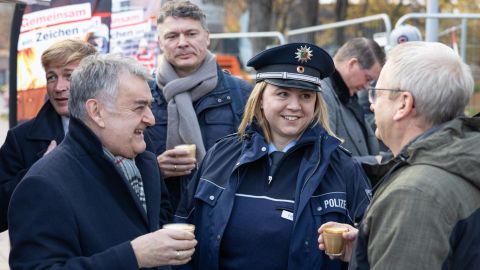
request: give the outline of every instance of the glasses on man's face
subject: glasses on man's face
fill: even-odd
[[[377,97],[376,92],[377,91],[383,91],[400,92],[405,92],[405,90],[396,89],[392,89],[380,88],[370,87],[368,90],[368,99],[371,104],[375,103]]]

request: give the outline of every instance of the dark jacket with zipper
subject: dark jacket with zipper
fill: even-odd
[[[357,219],[361,217],[368,203],[369,186],[362,170],[349,154],[340,147],[340,141],[328,135],[322,127],[316,125],[307,129],[294,147],[287,152],[275,175],[288,174],[293,166],[299,171],[292,181],[296,181],[294,193],[293,225],[291,233],[286,269],[341,269],[346,266],[337,260],[332,261],[319,249],[317,241],[318,235],[317,231],[321,224],[330,221],[334,221],[352,224]],[[191,222],[197,226],[196,235],[198,242],[193,260],[188,267],[195,269],[219,270],[222,237],[231,215],[237,190],[243,180],[241,176],[246,169],[253,166],[267,166],[268,146],[259,128],[254,124],[248,128],[247,135],[241,140],[236,136],[225,137],[209,150],[188,188],[188,195],[184,196],[175,218],[179,222]],[[267,176],[258,169],[258,176],[258,181],[265,180]],[[269,258],[277,258],[276,249],[271,249]],[[299,152],[299,159],[291,160],[288,156]],[[345,205],[328,203],[331,202],[346,202]]]

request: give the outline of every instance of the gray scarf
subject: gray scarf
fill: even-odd
[[[163,94],[168,104],[167,108],[168,112],[168,120],[166,144],[166,149],[171,149],[175,146],[181,144],[195,144],[197,148],[196,155],[198,161],[202,160],[206,152],[201,133],[196,113],[193,107],[193,103],[213,90],[217,84],[218,79],[216,62],[214,57],[211,53],[207,53],[203,63],[195,72],[185,77],[179,77],[169,62],[161,55],[156,76],[156,80],[160,89],[163,89]]]

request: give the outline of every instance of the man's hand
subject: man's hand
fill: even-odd
[[[335,259],[339,259],[346,262],[350,261],[352,255],[354,242],[356,240],[359,230],[348,224],[339,223],[335,222],[328,222],[323,224],[318,230],[319,236],[318,241],[320,250],[325,250],[325,247],[323,237],[323,232],[325,228],[337,224],[345,227],[349,230],[343,233],[343,238],[345,242],[345,245],[341,256],[329,256],[331,260]]]
[[[57,144],[55,140],[52,140],[49,145],[46,151],[43,155],[44,156],[48,154],[54,149],[57,147]]]
[[[139,268],[147,268],[156,267],[164,265],[181,265],[190,261],[195,249],[197,242],[193,234],[182,230],[162,229],[151,233],[143,235],[131,241],[131,244],[135,254]]]
[[[188,157],[189,151],[185,149],[171,149],[166,151],[157,157],[157,161],[159,165],[162,176],[166,178],[187,175],[189,175],[196,166],[196,159],[194,158]]]

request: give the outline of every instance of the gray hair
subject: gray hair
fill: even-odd
[[[474,80],[469,66],[463,62],[461,58],[449,47],[443,44],[435,42],[429,42],[413,41],[400,44],[396,46],[389,52],[387,60],[386,68],[388,72],[387,77],[389,86],[410,92],[413,96],[415,101],[415,109],[426,122],[435,125],[443,123],[463,114],[466,106],[474,91]]]
[[[338,50],[334,57],[335,62],[341,62],[348,61],[353,58],[356,58],[359,62],[362,68],[369,69],[377,63],[381,66],[383,66],[385,62],[385,52],[374,40],[365,38],[354,38],[350,40],[342,46]]]
[[[189,1],[168,1],[163,4],[157,17],[157,25],[163,23],[167,17],[171,17],[188,18],[199,21],[204,29],[208,31],[207,23],[206,20],[206,16],[202,10],[198,6],[194,4]]]
[[[116,54],[106,54],[102,55],[98,54],[85,57],[71,75],[69,104],[68,104],[70,115],[85,122],[87,115],[85,105],[87,100],[92,99],[96,99],[100,101],[109,108],[114,108],[120,82],[122,75],[129,73],[149,81],[151,77],[145,67],[133,59]]]

